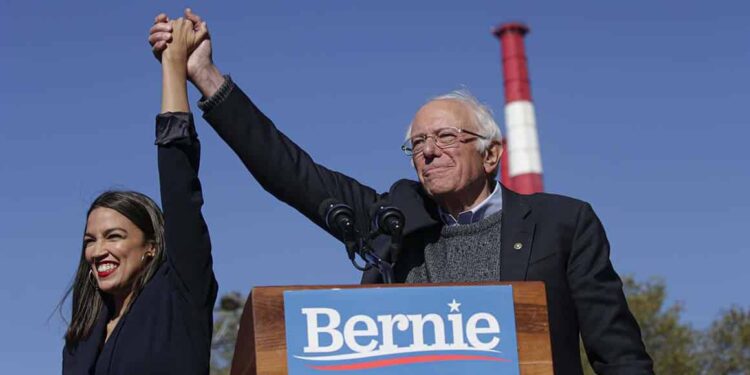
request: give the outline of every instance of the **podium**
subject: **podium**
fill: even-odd
[[[287,356],[284,299],[284,291],[330,289],[387,288],[426,288],[444,286],[460,286],[464,287],[498,285],[511,285],[515,319],[519,369],[521,375],[552,375],[553,371],[546,296],[543,282],[485,282],[479,283],[394,284],[344,285],[322,286],[289,286],[257,287],[252,290],[245,305],[240,323],[230,375],[287,375]]]

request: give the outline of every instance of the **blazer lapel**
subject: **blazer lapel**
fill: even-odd
[[[523,196],[509,190],[502,186],[503,192],[503,207],[501,223],[501,236],[500,279],[504,281],[525,281],[533,243],[535,224],[530,218],[531,209]]]

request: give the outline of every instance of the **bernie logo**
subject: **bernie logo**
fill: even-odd
[[[460,304],[454,299],[448,304],[450,311],[445,317],[434,313],[424,314],[410,314],[378,315],[374,318],[367,315],[354,315],[348,318],[341,329],[341,316],[335,308],[302,308],[301,313],[306,317],[307,331],[307,344],[303,349],[304,355],[294,355],[298,360],[309,361],[307,365],[313,369],[337,371],[346,370],[361,370],[418,363],[452,361],[481,361],[510,362],[510,360],[500,357],[501,352],[496,349],[500,342],[500,326],[497,319],[491,314],[484,312],[475,313],[466,319],[459,310]],[[406,337],[401,343],[396,341],[393,336]],[[451,342],[445,339],[450,334]]]

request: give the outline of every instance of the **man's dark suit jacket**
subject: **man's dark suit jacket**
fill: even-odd
[[[588,204],[571,198],[548,194],[521,195],[503,188],[501,243],[497,248],[501,253],[501,281],[533,280],[545,282],[548,300],[551,338],[555,373],[564,374],[582,374],[579,352],[579,331],[583,339],[590,361],[597,372],[603,374],[653,374],[651,360],[644,348],[638,325],[628,308],[619,278],[609,260],[609,245],[602,225]],[[410,269],[424,261],[423,251],[426,243],[437,240],[442,224],[438,217],[436,205],[417,182],[406,180],[397,181],[386,194],[381,194],[353,179],[317,164],[300,148],[275,128],[241,90],[229,80],[211,100],[204,117],[237,154],[250,172],[268,192],[295,208],[322,228],[328,230],[318,211],[320,203],[330,197],[344,202],[353,208],[362,233],[369,233],[369,207],[379,200],[386,199],[403,210],[405,215],[404,246],[395,268],[395,281],[403,282]],[[363,274],[362,283],[382,282],[375,270]],[[386,247],[377,250],[381,256],[388,257]]]

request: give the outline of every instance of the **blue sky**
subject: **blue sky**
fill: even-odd
[[[704,328],[723,307],[748,305],[750,250],[746,236],[750,227],[750,167],[746,146],[750,137],[747,109],[750,98],[750,11],[744,2],[652,1],[607,2],[433,1],[167,2],[53,2],[1,0],[0,9],[0,243],[2,254],[0,333],[0,373],[59,373],[64,323],[52,312],[72,277],[79,253],[86,207],[97,194],[109,188],[135,189],[159,198],[152,122],[160,104],[160,68],[149,52],[145,36],[155,14],[162,10],[176,17],[187,4],[207,20],[214,39],[214,59],[286,133],[324,165],[346,173],[382,191],[399,178],[414,176],[399,148],[404,130],[416,110],[428,97],[465,86],[494,109],[501,124],[503,97],[499,44],[489,29],[500,22],[523,20],[533,29],[526,40],[547,190],[590,201],[607,228],[616,270],[643,279],[663,277],[671,300],[685,304],[684,320]],[[342,246],[290,208],[266,194],[210,128],[200,119],[197,127],[203,143],[202,178],[206,203],[204,212],[213,236],[215,269],[222,291],[247,291],[257,285],[357,283],[358,275],[345,258]]]

